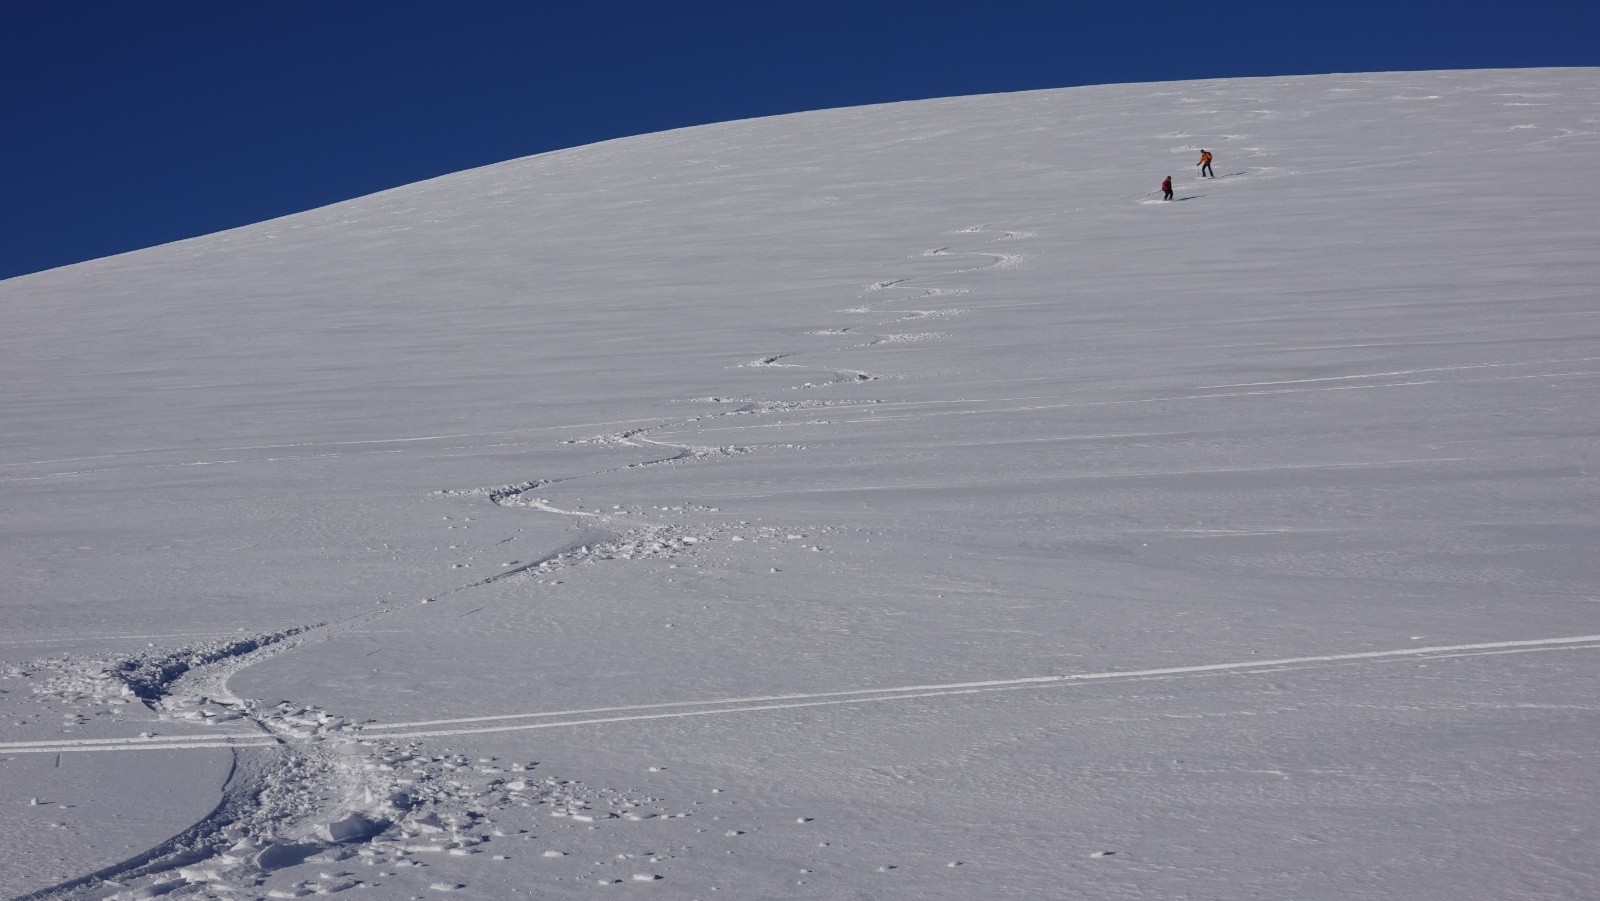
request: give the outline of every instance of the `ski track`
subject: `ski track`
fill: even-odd
[[[795,694],[744,697],[545,712],[494,715],[362,726],[361,732],[420,737],[425,735],[476,734],[477,730],[457,732],[418,732],[424,727],[495,723],[511,720],[568,718],[606,713],[624,713],[641,715],[486,728],[494,730],[569,726],[659,718],[668,715],[682,716],[745,712],[832,703],[859,703],[961,694],[989,690],[1040,687],[1070,683],[1156,678],[1231,672],[1259,672],[1281,668],[1338,664],[1400,658],[1423,659],[1494,652],[1547,650],[1600,649],[1600,635],[1518,640],[1194,665],[1148,669],[1040,676],[1010,679]],[[676,714],[655,713],[671,708],[716,708]]]
[[[170,640],[176,638],[212,637],[219,638],[228,637],[229,633],[222,633],[214,632],[192,632],[128,635],[95,635],[24,639],[0,641],[0,646],[19,646],[43,644],[81,643],[85,644],[118,641],[145,641],[157,639]]]
[[[1049,675],[1004,679],[684,701],[388,723],[346,724],[334,741],[348,743],[366,738],[413,739],[744,713],[846,704],[873,703],[1080,684],[1228,674],[1252,675],[1295,669],[1367,663],[1571,650],[1600,650],[1600,635],[1514,640],[1250,660],[1143,669]],[[127,751],[158,751],[194,747],[256,747],[280,744],[266,736],[242,733],[221,735],[163,736],[121,739],[87,739],[0,743],[0,754]]]

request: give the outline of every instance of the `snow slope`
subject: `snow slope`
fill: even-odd
[[[1600,79],[1594,69],[1352,75],[1110,86],[826,111],[644,136],[494,165],[260,225],[0,283],[0,844],[0,888],[19,897],[285,897],[362,888],[362,897],[981,898],[1583,898],[1600,896],[1599,482],[1600,264]],[[1217,180],[1195,177],[1199,147],[1215,152]],[[1157,199],[1170,173],[1180,201]]]

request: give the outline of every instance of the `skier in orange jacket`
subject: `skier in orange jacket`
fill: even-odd
[[[1201,166],[1201,177],[1215,177],[1212,167],[1212,154],[1205,149],[1201,149],[1199,161],[1196,165]]]

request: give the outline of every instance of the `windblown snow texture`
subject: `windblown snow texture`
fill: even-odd
[[[827,111],[649,135],[494,165],[268,223],[0,283],[0,618],[0,895],[31,898],[281,898],[364,889],[364,896],[777,898],[1590,898],[1599,896],[1600,481],[1597,466],[1600,96],[1594,69],[1322,76],[1097,87]],[[1216,180],[1195,176],[1199,147],[1214,151]]]

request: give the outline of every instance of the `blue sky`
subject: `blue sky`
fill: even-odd
[[[0,148],[0,278],[234,227],[478,165],[615,137],[730,119],[896,100],[1117,82],[1328,72],[1600,64],[1600,3],[1533,0],[1493,6],[1476,2],[1136,2],[776,2],[442,2],[331,0],[258,3],[209,0],[12,0],[0,32],[0,113],[8,127]]]

